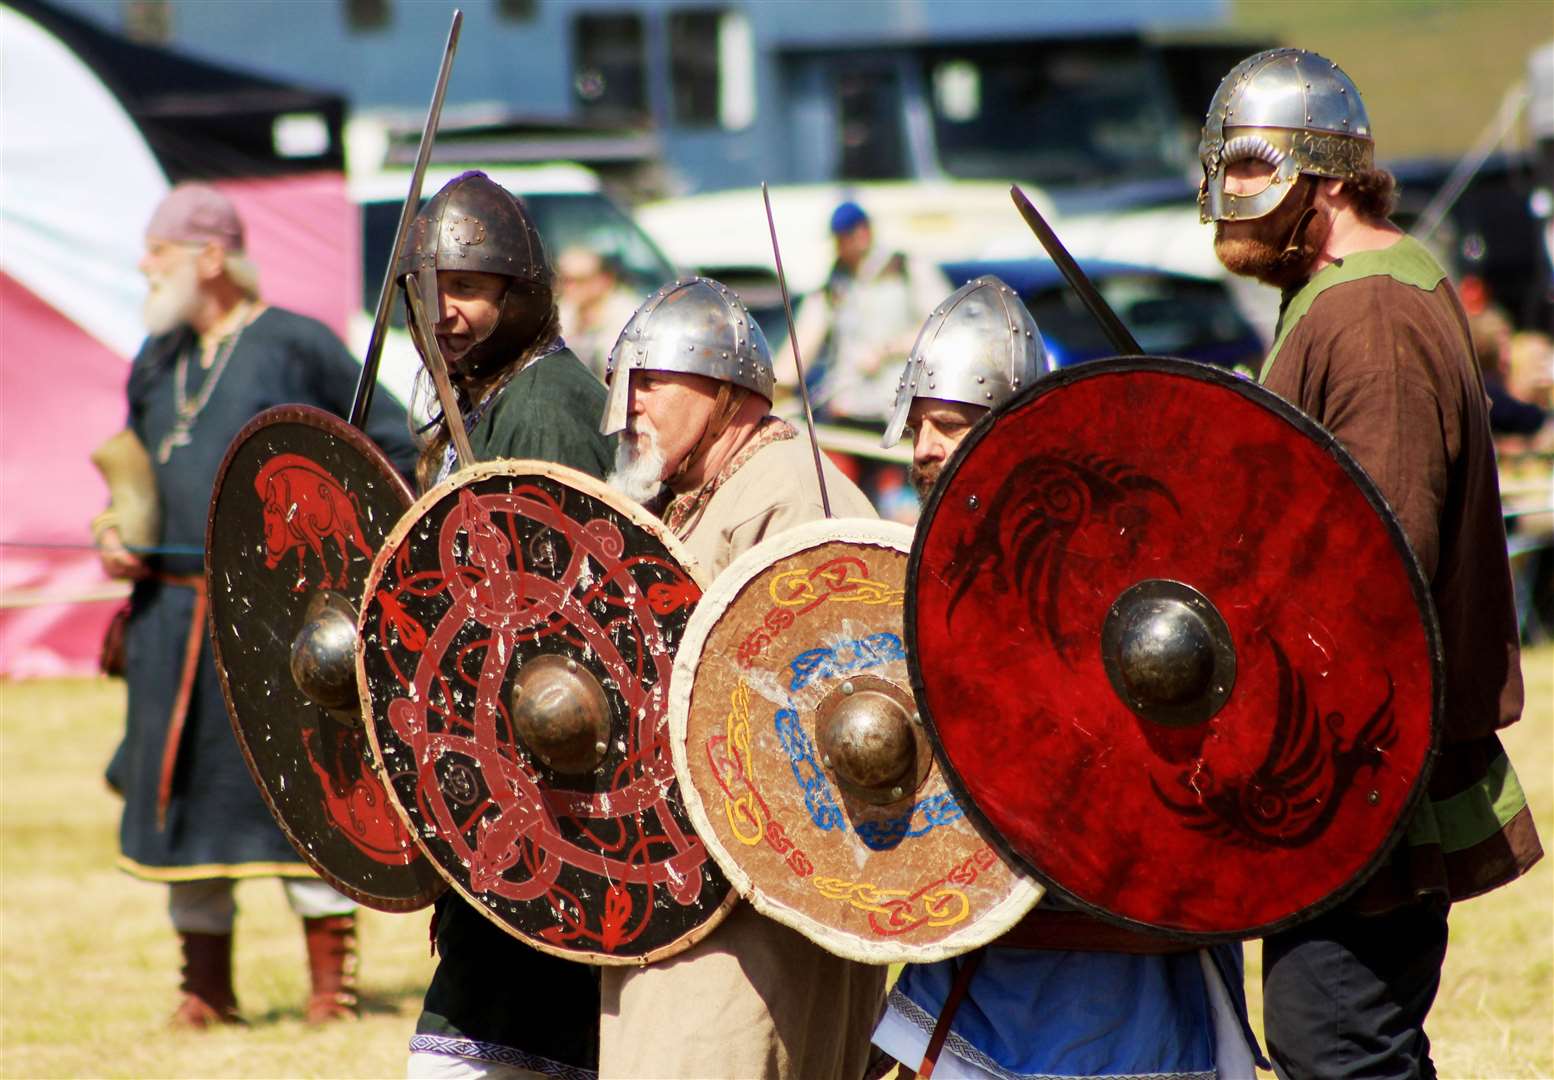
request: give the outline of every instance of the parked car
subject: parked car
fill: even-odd
[[[1265,344],[1236,306],[1225,282],[1125,263],[1083,260],[1080,267],[1147,353],[1206,362],[1229,368],[1255,369],[1261,362]],[[1053,261],[1029,259],[960,261],[941,264],[944,272],[955,288],[987,273],[997,276],[1017,292],[1035,318],[1046,350],[1057,367],[1118,354]],[[822,426],[817,433],[821,444],[840,468],[861,485],[883,517],[908,522],[915,521],[919,505],[907,479],[911,453],[908,443],[885,449],[878,447],[878,433],[856,427]],[[785,403],[788,412],[799,415],[793,403]]]
[[[1224,282],[1124,263],[1085,260],[1079,265],[1147,354],[1179,357],[1229,367],[1255,368],[1260,364],[1265,345],[1235,304]],[[956,287],[985,274],[994,274],[1015,290],[1035,318],[1050,356],[1058,367],[1118,353],[1052,260],[1044,259],[962,261],[944,264],[943,269]]]

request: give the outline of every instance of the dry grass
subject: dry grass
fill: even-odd
[[[1471,147],[1496,114],[1506,90],[1525,77],[1528,53],[1554,36],[1554,23],[1547,0],[1310,0],[1232,0],[1232,25],[1239,31],[1319,52],[1339,63],[1361,89],[1378,142],[1378,154],[1384,161],[1427,156],[1458,157]]]
[[[365,1015],[361,1022],[311,1030],[300,1021],[307,988],[302,932],[277,883],[269,879],[240,885],[236,956],[237,995],[252,1027],[209,1034],[172,1034],[161,1027],[177,1000],[179,955],[165,912],[165,889],[116,872],[118,800],[105,789],[100,775],[122,727],[123,685],[105,680],[0,684],[0,962],[0,1075],[11,1077],[403,1077],[407,1044],[432,967],[427,951],[427,913],[393,916],[366,911],[361,926]]]
[[[99,778],[117,737],[123,708],[122,687],[106,680],[0,684],[0,1035],[0,1077],[391,1077],[403,1075],[406,1045],[432,965],[426,954],[426,915],[363,914],[363,986],[370,1006],[362,1022],[313,1031],[299,1021],[306,986],[300,932],[275,882],[242,885],[237,953],[239,997],[253,1027],[205,1035],[169,1034],[160,1025],[176,1000],[178,953],[163,909],[164,891],[113,870],[118,806]],[[1455,910],[1444,984],[1430,1024],[1443,1077],[1521,1077],[1554,1075],[1553,861],[1547,861],[1525,880]],[[1526,654],[1529,714],[1506,738],[1546,836],[1554,835],[1554,645]],[[1258,948],[1250,945],[1248,989],[1255,1017],[1259,1012]]]

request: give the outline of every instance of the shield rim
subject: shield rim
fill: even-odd
[[[818,519],[788,529],[746,550],[722,571],[694,610],[676,656],[669,700],[670,743],[676,775],[688,813],[697,832],[738,895],[762,914],[802,934],[807,940],[844,959],[871,964],[930,963],[960,955],[993,942],[1014,926],[1041,900],[1044,887],[1027,872],[1024,863],[1008,859],[1002,839],[982,818],[972,819],[972,825],[1015,875],[1015,888],[971,926],[931,943],[914,945],[895,938],[865,947],[858,937],[769,898],[721,841],[691,773],[688,748],[691,697],[708,638],[735,599],[753,579],[783,559],[834,541],[888,548],[909,555],[916,529],[900,522],[864,518]],[[937,744],[930,738],[936,764],[941,760]]]
[[[1164,356],[1130,355],[1089,361],[1042,376],[1026,389],[980,418],[947,462],[919,517],[908,568],[903,631],[912,689],[941,767],[952,788],[990,836],[997,836],[1007,857],[1020,864],[1051,893],[1097,919],[1128,930],[1203,945],[1265,937],[1304,923],[1340,905],[1368,880],[1394,851],[1425,793],[1440,747],[1444,721],[1444,656],[1438,618],[1425,576],[1393,510],[1363,467],[1337,438],[1301,410],[1258,383],[1210,364]],[[1058,389],[1085,380],[1140,371],[1188,378],[1229,389],[1283,421],[1335,461],[1363,495],[1384,527],[1409,581],[1426,640],[1432,682],[1429,747],[1411,789],[1385,840],[1350,878],[1306,908],[1270,922],[1232,930],[1206,931],[1160,926],[1109,911],[1067,890],[997,832],[942,748],[918,661],[917,596],[924,550],[942,499],[960,468],[1002,417]]]
[[[358,614],[355,665],[361,710],[374,756],[381,762],[382,756],[366,680],[363,627],[367,607],[366,600],[382,576],[382,570],[406,535],[420,524],[428,509],[457,489],[496,476],[544,476],[605,503],[658,540],[704,594],[707,574],[681,542],[657,517],[604,482],[570,466],[534,459],[498,459],[462,467],[415,499],[388,534],[373,561]],[[601,967],[642,967],[679,954],[701,941],[727,918],[740,896],[732,886],[718,906],[696,927],[667,944],[639,955],[625,956],[562,948],[518,931],[477,900],[430,854],[391,783],[388,787],[389,801],[449,891],[508,935],[534,949],[564,959]]]
[[[283,422],[318,428],[345,443],[377,466],[406,505],[413,500],[413,490],[378,446],[364,432],[324,409],[296,403],[274,406],[256,415],[238,431],[226,451],[216,473],[207,520],[204,573],[208,595],[214,595],[214,570],[209,557],[216,528],[216,507],[230,468],[238,454],[259,431]],[[266,806],[289,843],[314,873],[342,894],[370,909],[392,913],[408,913],[431,906],[444,890],[440,877],[429,884],[428,889],[408,897],[384,897],[349,883],[325,866],[302,842],[279,811],[268,784],[258,768],[238,719],[226,666],[223,661],[214,605],[207,603],[207,631],[227,713],[246,765]],[[374,745],[371,767],[386,791],[393,790]],[[412,832],[419,859],[431,862]],[[360,607],[360,596],[352,599]]]

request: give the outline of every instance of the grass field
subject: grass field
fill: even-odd
[[[363,915],[363,986],[367,1013],[360,1022],[318,1030],[306,1028],[299,1017],[307,989],[300,931],[273,880],[240,886],[236,988],[252,1027],[209,1034],[172,1034],[161,1027],[176,1000],[178,955],[164,909],[165,889],[133,880],[114,869],[118,804],[99,779],[122,724],[123,686],[106,680],[0,684],[0,1019],[0,1077],[401,1077],[406,1048],[429,972],[426,915]],[[1554,862],[1545,861],[1525,880],[1455,910],[1443,988],[1430,1022],[1437,1063],[1444,1077],[1529,1077],[1554,1075]],[[1506,739],[1547,838],[1554,833],[1554,645],[1526,654],[1529,711]],[[1258,1016],[1258,947],[1248,946],[1248,995]],[[514,987],[515,995],[545,989]]]
[[[1304,0],[1231,0],[1230,28],[1237,34],[1317,51],[1340,64],[1361,90],[1376,137],[1378,157],[1385,161],[1432,156],[1459,157],[1473,145],[1495,116],[1508,89],[1525,78],[1528,55],[1535,47],[1554,38],[1554,23],[1547,0]],[[1525,145],[1519,124],[1512,137],[1512,146]]]

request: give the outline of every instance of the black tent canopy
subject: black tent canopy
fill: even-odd
[[[170,181],[246,176],[264,176],[343,167],[343,128],[347,101],[343,95],[302,87],[187,56],[169,49],[133,42],[41,0],[4,0],[9,6],[47,29],[88,63],[134,120]],[[277,133],[288,129],[303,132],[299,140],[286,140]]]

